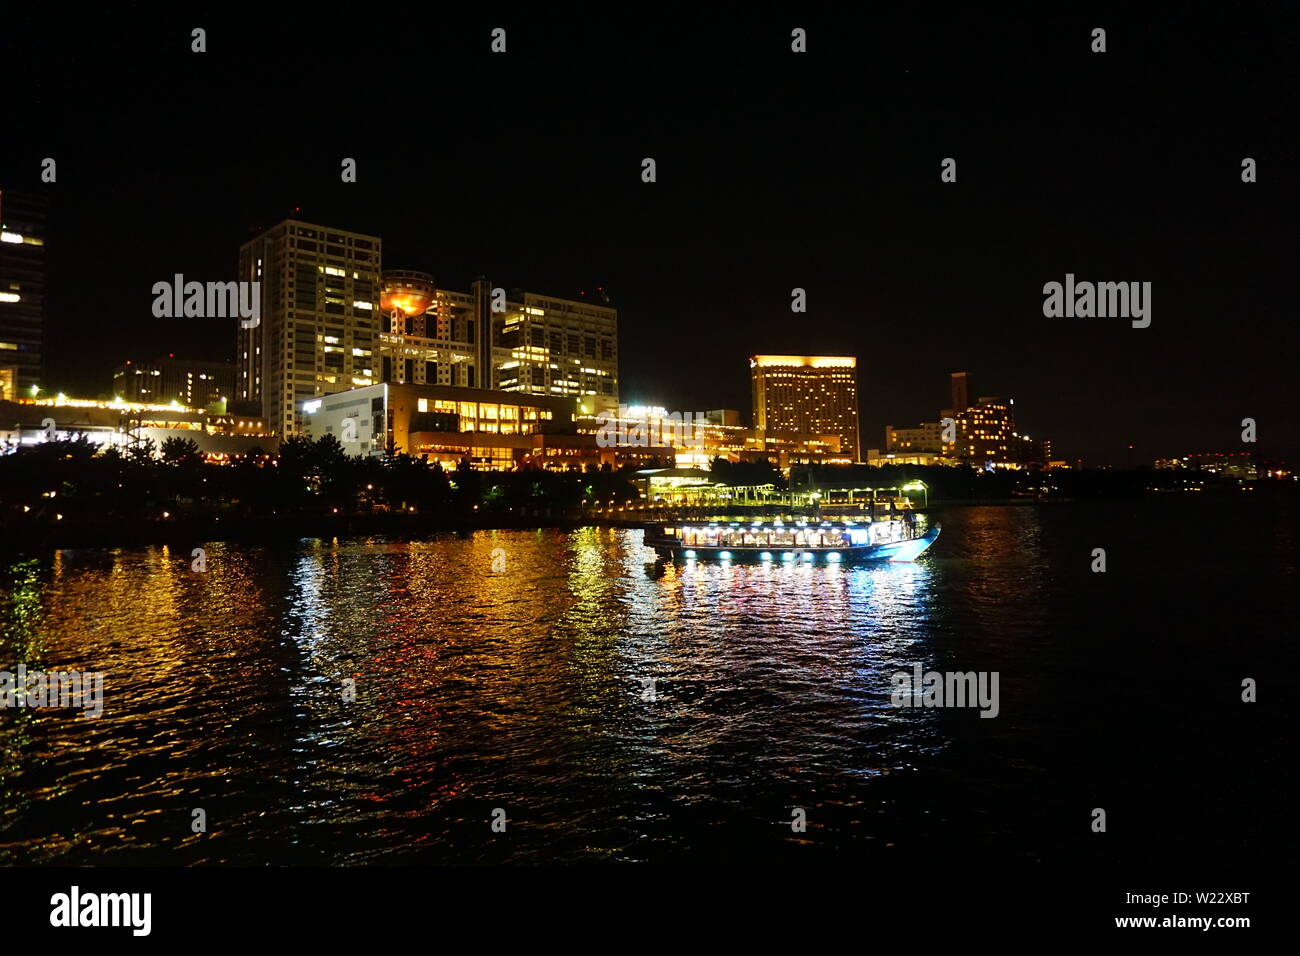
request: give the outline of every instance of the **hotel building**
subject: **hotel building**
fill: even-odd
[[[838,438],[839,452],[843,459],[852,462],[859,461],[859,432],[855,358],[839,356],[756,355],[750,358],[755,428],[760,440],[817,436],[834,436]]]
[[[30,396],[41,383],[45,316],[47,199],[39,196],[0,190],[0,397]]]
[[[980,466],[989,463],[1004,465],[1018,462],[1020,449],[1015,432],[1013,401],[997,397],[980,397],[976,403],[960,411],[945,409],[941,415],[955,419],[955,441],[944,443],[944,456]]]

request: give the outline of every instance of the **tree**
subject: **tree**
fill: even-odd
[[[182,464],[195,461],[201,458],[198,444],[191,439],[180,437],[169,437],[162,444],[160,451],[163,462],[170,464]]]

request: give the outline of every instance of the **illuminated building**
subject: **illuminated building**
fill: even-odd
[[[1049,465],[1051,461],[1051,443],[1017,433],[1014,412],[1014,400],[988,396],[981,397],[972,405],[968,399],[969,375],[963,371],[951,375],[951,391],[953,407],[941,411],[941,418],[953,419],[955,440],[941,442],[943,456],[954,461],[982,467],[1017,468],[1027,465]],[[939,433],[942,440],[942,420]]]
[[[140,363],[128,361],[114,369],[112,394],[129,402],[166,403],[175,400],[188,407],[202,408],[232,396],[234,391],[235,366],[230,363],[183,359],[170,356]]]
[[[1185,455],[1182,459],[1172,459],[1172,463],[1166,463],[1163,467],[1184,468],[1220,475],[1229,478],[1253,480],[1259,477],[1259,467],[1254,452],[1230,452],[1228,453],[1198,453]],[[1156,468],[1162,467],[1160,462],[1156,462]]]
[[[261,282],[261,321],[255,328],[238,327],[237,368],[238,399],[259,405],[268,425],[281,437],[296,434],[301,429],[300,409],[306,400],[373,384],[378,378],[376,338],[383,327],[380,312],[382,253],[380,238],[294,220],[285,220],[240,247],[239,280]]]
[[[995,397],[980,397],[976,403],[960,411],[944,409],[944,416],[955,419],[955,441],[946,443],[944,449],[945,455],[970,464],[1004,466],[1018,463],[1019,449],[1014,437],[1014,422],[1013,401]]]
[[[865,457],[865,463],[872,466],[893,465],[955,465],[957,462],[941,453],[912,451],[883,452],[878,449],[869,449]]]
[[[0,367],[13,370],[7,374],[0,372],[0,396],[30,395],[41,383],[45,316],[46,259],[45,245],[47,202],[43,197],[0,189]]]
[[[618,406],[617,311],[606,306],[525,292],[495,300],[503,309],[494,313],[493,285],[485,277],[475,281],[469,294],[437,288],[428,273],[386,272],[382,308],[386,324],[379,338],[380,370],[382,381],[487,388],[536,395],[574,397],[585,414],[596,414]]]
[[[527,464],[548,464],[547,459],[559,458],[572,463],[591,463],[597,459],[595,437],[577,434],[573,427],[574,399],[556,396],[527,396],[500,391],[441,385],[384,383],[306,401],[302,410],[306,435],[314,440],[330,434],[339,440],[347,455],[380,457],[391,447],[395,453],[404,453],[452,466],[467,457],[479,468],[508,469]]]
[[[579,415],[576,420],[577,431],[598,437],[599,447],[612,449],[617,453],[608,459],[614,465],[639,463],[638,459],[672,459],[679,469],[707,469],[714,459],[721,458],[734,462],[768,460],[785,472],[793,465],[838,461],[842,458],[838,435],[810,436],[778,433],[765,435],[740,423],[740,411],[732,409],[717,409],[700,412],[671,412],[660,406],[619,406],[617,410],[597,415]]]
[[[54,421],[53,439],[67,440],[82,436],[92,443],[103,446],[127,447],[142,441],[153,441],[155,454],[169,437],[181,437],[195,442],[200,452],[212,456],[241,454],[256,448],[273,453],[279,444],[277,438],[270,434],[262,418],[210,413],[173,402],[165,404],[155,403],[58,398],[22,399],[16,402],[0,401],[0,442],[7,451],[22,445],[38,444],[49,439],[48,421]]]
[[[925,422],[915,426],[900,426],[886,425],[885,430],[886,434],[885,447],[886,452],[905,455],[928,454],[939,455],[943,450],[941,437],[942,425],[938,422]]]
[[[801,439],[813,436],[838,436],[839,452],[846,461],[853,462],[859,459],[859,434],[855,358],[834,356],[755,355],[750,358],[755,426],[761,440],[784,437]]]
[[[432,276],[425,273],[385,271],[380,301],[382,330],[378,338],[380,381],[399,383],[480,387],[483,382],[476,344],[478,319],[473,296],[437,289]]]
[[[618,406],[617,311],[605,306],[524,292],[521,301],[503,300],[504,311],[492,312],[493,287],[487,279],[478,279],[469,294],[430,287],[429,305],[424,313],[392,313],[388,329],[380,336],[381,372],[384,381],[481,387],[537,395],[575,397],[586,414],[595,414]]]
[[[519,301],[507,301],[505,313],[491,314],[494,388],[537,395],[570,396],[577,399],[579,414],[595,414],[616,409],[619,403],[618,370],[617,310],[592,302],[561,299],[552,296],[523,292]],[[475,286],[490,293],[485,280]]]

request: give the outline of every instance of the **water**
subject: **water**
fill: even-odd
[[[207,544],[207,572],[191,572],[189,550],[69,551],[0,563],[0,668],[105,671],[105,715],[85,720],[68,711],[0,710],[0,863],[116,864],[682,862],[739,863],[1280,863],[1294,858],[1294,606],[1300,586],[1300,533],[1289,501],[1254,501],[1231,513],[1219,503],[1174,499],[1143,504],[949,508],[939,542],[916,564],[858,568],[702,565],[649,576],[639,530],[490,532],[420,541],[306,540],[271,549]],[[919,661],[928,669],[998,671],[1001,713],[993,720],[959,709],[894,709],[889,676]],[[1242,678],[1259,680],[1259,704],[1240,702]],[[1089,831],[1093,807],[1107,810],[1107,834]],[[1107,574],[1091,573],[1093,547],[1107,549]],[[192,809],[205,810],[208,833],[191,832]],[[807,813],[807,832],[791,831],[794,808]],[[508,817],[505,834],[491,830],[495,807]],[[346,678],[356,680],[356,702],[342,701]],[[496,548],[504,549],[505,571],[492,571]]]

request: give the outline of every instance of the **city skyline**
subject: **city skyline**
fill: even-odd
[[[1250,36],[1250,70],[1180,77],[1182,50],[1209,48],[1237,57],[1248,44],[1215,15],[1173,24],[1130,11],[1110,21],[1111,50],[1100,58],[1038,11],[991,29],[971,14],[936,23],[885,12],[846,32],[837,20],[804,18],[817,58],[788,57],[788,31],[740,39],[724,17],[630,31],[613,21],[555,25],[539,14],[517,21],[507,59],[493,62],[482,23],[454,12],[439,21],[440,67],[466,77],[446,115],[485,118],[444,135],[411,61],[386,65],[379,111],[360,111],[371,90],[339,88],[325,111],[306,75],[290,66],[276,74],[282,100],[337,128],[335,137],[299,136],[277,109],[237,114],[256,162],[234,162],[224,149],[109,150],[102,144],[147,139],[162,114],[223,116],[230,103],[264,95],[246,62],[297,62],[283,24],[250,33],[215,17],[202,60],[169,38],[193,26],[177,17],[127,27],[104,17],[58,33],[65,51],[104,75],[96,87],[73,86],[32,58],[50,24],[35,14],[2,42],[15,74],[35,77],[32,101],[17,104],[0,183],[50,195],[49,386],[70,392],[102,389],[102,364],[151,353],[234,359],[227,329],[148,315],[150,285],[175,273],[233,279],[237,247],[289,215],[385,238],[386,267],[430,271],[441,286],[465,289],[481,274],[570,299],[603,286],[620,312],[621,392],[626,403],[743,408],[750,388],[744,354],[857,354],[861,431],[866,437],[932,409],[949,370],[971,368],[1026,409],[1028,434],[1051,431],[1062,455],[1105,465],[1138,460],[1235,444],[1244,417],[1259,421],[1259,448],[1283,459],[1300,453],[1300,423],[1287,414],[1296,335],[1289,317],[1288,209],[1295,201],[1295,133],[1280,111],[1294,93],[1274,81],[1283,59],[1280,38]],[[1103,318],[1045,318],[1042,288],[1067,276],[1153,283],[1151,327]],[[878,91],[853,122],[824,91],[848,85]],[[1084,121],[1051,108],[1087,93],[1109,102],[1109,114]],[[691,82],[652,70],[664,48],[691,65]],[[545,53],[559,43],[585,51],[580,65],[557,65]],[[991,65],[1009,57],[1038,82],[1020,86]],[[517,70],[546,72],[546,94],[519,87]],[[147,102],[129,92],[158,72],[169,81]],[[324,33],[313,59],[347,52],[343,38]],[[58,183],[40,183],[41,159],[60,159]],[[1242,157],[1258,161],[1258,182],[1241,182]],[[342,158],[357,159],[357,182],[340,182]],[[807,313],[789,311],[793,288],[807,291]],[[907,36],[862,57],[862,41]],[[641,181],[643,157],[657,159],[657,182]],[[956,158],[957,182],[941,182],[942,160]],[[1200,140],[1208,126],[1223,145],[1211,156]],[[388,133],[384,116],[418,118]],[[1249,360],[1225,355],[1224,342],[1238,344]],[[882,341],[898,353],[877,363]]]
[[[378,306],[382,289],[387,289],[386,281],[395,276],[422,276],[428,280],[437,300],[429,310],[428,317],[436,316],[440,326],[440,331],[433,334],[444,339],[449,334],[441,330],[442,324],[453,328],[444,312],[462,314],[468,317],[466,321],[470,324],[482,321],[473,317],[480,311],[487,313],[487,300],[494,290],[490,282],[482,277],[469,285],[475,290],[472,295],[450,292],[442,283],[438,283],[432,274],[382,268],[376,263],[367,274],[365,292]],[[896,451],[895,440],[901,430],[907,440],[904,444],[910,446],[920,444],[916,441],[925,431],[924,448],[919,450],[928,453],[936,450],[929,447],[930,437],[927,431],[937,423],[923,421],[929,410],[920,415],[912,414],[912,421],[922,420],[919,426],[897,426],[892,423],[886,423],[880,427],[879,432],[873,431],[878,437],[863,440],[859,438],[849,441],[861,461],[877,460],[882,462]],[[231,377],[246,381],[248,377],[247,372],[240,372],[240,361],[222,358],[178,356],[172,351],[166,357],[160,356],[145,359],[142,364],[147,368],[159,368],[192,366],[210,368],[218,364],[227,366]],[[269,230],[259,230],[259,236],[246,242],[242,248],[240,274],[246,279],[253,276],[250,265],[244,261],[246,250],[263,247],[257,244],[270,240],[273,234],[282,234],[286,228],[296,231],[297,225],[336,231],[346,236],[360,235],[320,223],[310,223],[296,217],[299,213],[282,220]],[[965,437],[965,416],[968,404],[978,407],[989,401],[999,402],[1008,401],[1014,406],[1014,399],[1007,400],[983,396],[969,404],[965,399],[968,372],[951,373],[951,408],[941,409],[940,416],[957,415],[960,430]],[[1180,455],[1192,455],[1197,453],[1187,451],[1179,453],[1172,448],[1158,448],[1146,459],[1135,453],[1135,449],[1130,445],[1121,453],[1116,453],[1110,460],[1088,461],[1081,456],[1071,457],[1067,455],[1063,460],[1068,464],[1072,462],[1108,466],[1118,464],[1122,465],[1147,464],[1153,460],[1168,460]],[[115,400],[121,398],[121,390],[116,386],[123,381],[124,372],[137,360],[128,359],[111,367],[114,388],[96,390],[92,387],[84,390],[78,397],[95,397]],[[760,414],[755,359],[776,360],[782,356],[751,356],[748,360],[751,366],[750,403],[737,409],[743,412],[747,408],[752,426],[759,428]],[[471,354],[466,356],[466,365],[470,366],[468,379],[463,373],[453,381],[446,377],[447,371],[445,367],[438,382],[465,388],[475,388],[473,367],[484,362],[481,355],[475,360],[472,353],[477,349],[473,342],[473,331],[468,331],[469,341],[467,347]],[[382,373],[372,373],[373,381],[411,382],[411,362],[406,363],[407,369],[404,375],[400,370],[395,371],[391,360],[387,355],[381,360],[376,357],[372,364],[383,369]],[[382,315],[377,310],[375,314],[380,324],[375,327],[374,342],[382,340],[401,341],[407,339],[405,335],[388,334],[397,332],[396,326],[390,329],[388,316]],[[1052,444],[1049,438],[1044,454],[1032,453],[1025,449],[1010,452],[1002,456],[1002,460],[1013,461],[1041,459],[1048,462],[1052,458],[1050,451]],[[554,299],[561,303],[579,304],[584,300],[565,300],[557,296],[547,296],[543,292],[542,297],[514,288],[510,295],[514,298],[524,297],[531,303],[543,302],[547,299]],[[235,352],[247,342],[260,341],[269,325],[259,330],[239,328],[239,344]],[[403,325],[403,330],[413,336],[427,335],[422,325],[417,329],[413,323],[417,319],[423,321],[426,317],[411,315]],[[242,398],[247,402],[246,386],[237,386],[228,390],[233,401]],[[617,382],[622,375],[614,364],[612,393],[614,400],[619,397]],[[635,404],[644,406],[668,400],[665,396],[655,395],[649,400],[639,401]],[[610,301],[599,286],[590,304],[593,308],[603,308],[595,301],[598,295],[606,302]],[[511,302],[512,311],[520,313],[533,311],[516,302]],[[966,452],[955,457],[975,460],[974,446],[970,446]],[[297,395],[295,416],[300,411],[303,398],[311,396],[306,392]],[[616,323],[613,327],[614,353],[618,351],[619,330]],[[952,445],[945,440],[942,444],[946,457],[951,458]],[[30,205],[25,195],[19,194],[19,202],[23,208]],[[277,426],[274,414],[268,424],[269,429],[276,430]],[[52,386],[41,389],[43,394],[52,394],[57,387]],[[577,414],[588,414],[582,410],[587,407],[579,401]],[[671,407],[678,408],[686,407],[685,402],[670,403]],[[999,417],[1007,412],[1006,405],[998,405],[1002,412],[995,413]],[[362,237],[368,240],[375,239],[377,248],[383,237]],[[44,254],[44,239],[38,239],[40,253]],[[994,453],[989,459],[996,458],[997,444],[990,447]],[[1271,452],[1267,457],[1277,461],[1280,456]],[[502,350],[497,348],[497,363],[502,359]],[[494,364],[493,379],[499,375],[498,366]],[[358,381],[352,387],[365,387],[366,382]],[[856,366],[856,359],[848,356],[846,361]],[[1005,441],[1011,434],[1009,430],[1014,425],[1008,425],[1007,435],[1001,438]],[[1028,435],[1022,436],[1017,433],[1014,437],[1028,441]],[[518,390],[520,386],[512,384],[505,387]],[[924,456],[914,460],[920,463],[927,460]],[[604,308],[615,316],[618,310]],[[127,399],[147,401],[147,397]],[[715,395],[711,404],[718,405]],[[880,455],[879,460],[873,457],[877,451]],[[853,390],[856,401],[856,381]],[[246,408],[242,414],[252,414]],[[135,386],[131,391],[137,391],[140,386]],[[487,355],[493,351],[489,345]],[[585,292],[580,291],[579,296],[585,296]],[[196,403],[196,407],[201,407],[203,403]],[[1062,448],[1058,441],[1056,449]],[[134,374],[143,374],[137,369]],[[380,347],[375,353],[384,351]],[[1001,451],[1008,452],[1004,446]],[[319,319],[327,318],[322,314]]]

